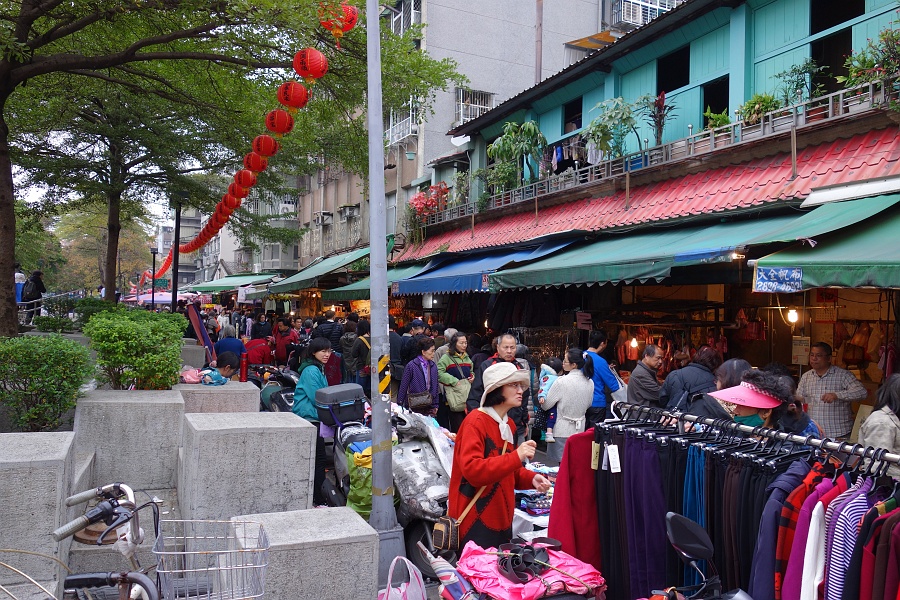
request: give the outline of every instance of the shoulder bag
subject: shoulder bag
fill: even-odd
[[[371,346],[369,342],[364,336],[358,337],[367,347],[369,351],[366,358],[366,364],[359,369],[363,376],[371,376]]]
[[[429,413],[432,409],[433,405],[433,401],[430,389],[430,377],[429,373],[430,369],[420,359],[419,364],[423,371],[425,377],[426,389],[425,391],[407,394],[407,405],[411,411],[419,413]]]
[[[460,377],[457,384],[452,386],[444,386],[444,391],[448,407],[453,412],[464,412],[466,408],[466,404],[471,387],[471,383],[467,379]],[[460,376],[464,375],[460,365],[452,355],[451,359],[456,366]]]
[[[447,515],[440,517],[437,521],[434,526],[432,537],[432,543],[435,549],[442,551],[457,551],[459,548],[459,523],[463,521],[476,502],[486,489],[487,486],[482,486],[477,492],[458,518],[454,518]],[[508,444],[509,443],[505,441],[500,456],[505,455]]]

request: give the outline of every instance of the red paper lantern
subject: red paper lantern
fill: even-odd
[[[336,39],[337,43],[337,48],[340,49],[340,40],[344,33],[348,32],[354,28],[358,21],[359,12],[357,8],[342,2],[340,6],[335,6],[334,3],[321,3],[319,9],[318,13],[321,25],[332,33]]]
[[[282,84],[277,91],[277,98],[279,102],[290,110],[296,110],[304,107],[309,101],[310,95],[306,87],[299,83],[294,81],[290,81]]]
[[[194,251],[197,240],[195,239],[185,244],[181,244],[179,247],[179,253],[190,253]]]
[[[216,207],[213,217],[218,219],[224,223],[229,219],[233,209],[228,208],[222,201]]]
[[[324,54],[313,48],[306,48],[296,53],[294,59],[293,64],[294,68],[298,75],[308,80],[312,80],[319,79],[327,73],[328,67],[328,62]]]
[[[245,168],[256,174],[267,169],[268,159],[264,156],[255,152],[252,152],[245,155],[243,163]]]
[[[265,127],[273,133],[279,136],[289,133],[294,128],[294,119],[286,110],[279,109],[268,112],[265,119]]]
[[[274,155],[279,151],[280,147],[279,143],[275,139],[268,135],[263,134],[255,138],[252,143],[252,148],[254,152],[264,157],[270,157]]]
[[[249,189],[242,187],[235,183],[229,185],[227,194],[224,195],[222,199],[230,208],[235,209],[240,205],[240,201],[249,195]]]
[[[250,188],[257,184],[257,177],[252,171],[245,169],[237,172],[234,177],[234,182],[239,186],[243,188]]]

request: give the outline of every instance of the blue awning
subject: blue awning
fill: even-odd
[[[460,257],[455,256],[444,259],[439,266],[413,277],[396,282],[397,290],[394,295],[438,293],[488,292],[488,275],[504,267],[510,267],[527,263],[546,256],[571,244],[572,240],[548,242],[533,248],[493,252],[474,256]]]

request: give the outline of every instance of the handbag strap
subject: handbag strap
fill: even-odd
[[[486,489],[487,486],[482,486],[476,493],[475,495],[464,510],[457,519],[457,522],[462,522],[465,518],[474,505],[475,503]],[[507,448],[508,442],[504,441],[504,445],[501,452],[501,456],[505,454]]]
[[[367,339],[366,340],[365,336],[361,336],[360,338],[367,347],[370,351],[371,350],[371,346]]]

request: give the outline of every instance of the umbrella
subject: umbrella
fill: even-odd
[[[434,556],[421,542],[417,542],[417,546],[430,563],[431,566],[439,578],[441,583],[440,588],[441,598],[448,600],[464,600],[475,599],[478,595],[466,580],[460,576],[458,572],[452,567],[450,563],[443,558]]]

